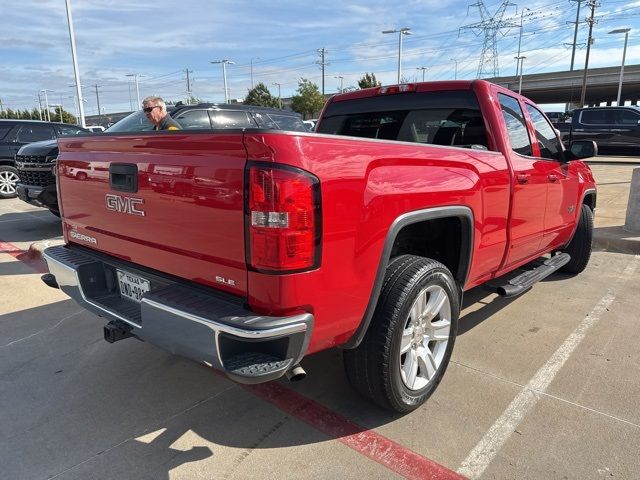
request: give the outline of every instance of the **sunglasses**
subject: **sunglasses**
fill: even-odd
[[[143,112],[146,113],[150,113],[153,109],[158,108],[160,108],[160,106],[152,106],[154,107],[149,107],[143,108]]]

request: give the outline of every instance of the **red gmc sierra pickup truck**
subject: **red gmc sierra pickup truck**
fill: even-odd
[[[424,402],[439,384],[449,361],[456,336],[463,292],[486,282],[502,296],[518,295],[555,270],[580,273],[590,258],[596,191],[591,171],[580,159],[596,154],[594,142],[580,141],[565,150],[549,121],[534,103],[500,86],[479,80],[417,83],[372,88],[338,95],[327,102],[314,134],[253,129],[102,134],[58,139],[60,150],[56,171],[65,245],[48,248],[44,253],[50,272],[42,279],[106,320],[105,339],[112,342],[132,336],[220,370],[236,381],[250,383],[269,381],[285,375],[291,379],[303,378],[302,357],[332,347],[342,347],[347,377],[357,391],[384,407],[407,413]],[[156,184],[184,183],[185,189],[157,189]]]

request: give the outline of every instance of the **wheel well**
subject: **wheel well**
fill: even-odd
[[[589,206],[593,213],[594,210],[595,212],[596,204],[596,195],[595,191],[590,193],[586,194],[584,198],[583,199],[583,204],[585,204]]]
[[[460,217],[447,217],[423,221],[411,224],[402,228],[396,237],[391,252],[391,258],[405,254],[418,255],[436,260],[444,264],[451,272],[460,286],[465,283],[469,259],[468,254],[469,245],[463,244],[464,240],[468,243],[467,230]]]
[[[14,160],[10,159],[0,159],[0,165],[15,166],[15,164]]]

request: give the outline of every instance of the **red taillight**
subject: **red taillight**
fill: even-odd
[[[299,271],[315,268],[319,261],[319,238],[320,234],[319,215],[319,180],[307,172],[291,168],[275,168],[271,166],[250,166],[248,176],[248,257],[249,265],[257,270],[278,271]]]

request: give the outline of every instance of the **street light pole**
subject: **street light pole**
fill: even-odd
[[[517,61],[518,66],[519,70],[519,83],[518,94],[521,94],[522,89],[523,71],[523,67],[524,59],[526,59],[526,56],[517,56],[519,57],[514,57]]]
[[[427,69],[428,71],[428,67],[420,66],[422,67],[417,67],[416,70],[422,70],[422,82],[426,81],[425,80],[425,73]]]
[[[335,77],[333,78],[340,79],[340,93],[343,93],[343,81],[344,77],[341,75],[337,75],[339,76],[333,76]]]
[[[43,89],[41,92],[44,92],[45,100],[45,109],[46,107],[45,113],[46,121],[51,121],[50,118],[50,114],[49,110],[50,106],[48,101],[48,97],[47,92],[52,90]]]
[[[141,103],[139,89],[138,77],[143,76],[137,73],[131,73],[133,74],[128,74],[125,76],[130,77],[134,77],[136,89],[137,98],[137,102],[138,108],[141,108]]]
[[[65,0],[67,17],[71,48],[75,79],[79,106],[80,126],[84,127],[86,126],[85,121],[82,92],[81,87],[79,71],[76,52],[75,37],[74,35],[71,6],[71,0]]]
[[[625,35],[624,45],[623,52],[622,61],[619,79],[619,83],[617,97],[617,105],[620,106],[621,98],[621,93],[623,81],[624,71],[628,38],[628,34],[631,28],[621,28],[620,29],[616,29],[607,33],[612,34],[617,34],[624,33]]]
[[[380,33],[387,34],[399,33],[398,52],[398,64],[397,83],[399,84],[401,81],[402,57],[402,45],[403,41],[402,39],[403,35],[412,35],[411,29],[406,27],[399,28],[401,29],[387,30],[383,31]]]
[[[279,83],[275,82],[271,85],[278,86],[278,96],[279,108],[282,109],[281,94],[281,83]]]
[[[235,64],[235,62],[233,62],[227,59],[221,59],[223,60],[216,61],[212,61],[209,63],[216,64],[222,64],[223,72],[224,93],[225,95],[225,103],[229,104],[229,96],[227,84],[226,67],[227,64]]]

